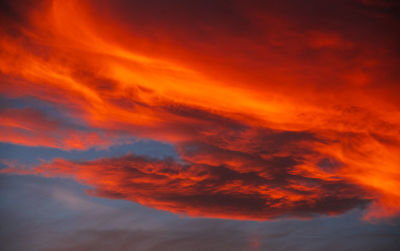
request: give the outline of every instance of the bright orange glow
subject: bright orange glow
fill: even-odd
[[[0,141],[32,146],[45,146],[66,149],[84,149],[117,143],[120,134],[173,143],[185,164],[132,157],[77,163],[59,160],[36,167],[34,174],[53,175],[70,175],[77,180],[93,186],[97,195],[115,198],[124,198],[157,208],[192,215],[245,219],[265,219],[282,216],[308,217],[318,213],[338,214],[370,201],[366,219],[396,216],[400,213],[400,145],[399,58],[390,31],[380,30],[381,26],[399,27],[398,21],[389,16],[375,20],[380,39],[360,27],[345,28],[328,24],[322,27],[305,18],[298,20],[278,10],[276,16],[240,2],[236,4],[251,25],[247,34],[236,33],[225,27],[200,26],[210,36],[201,40],[181,21],[177,27],[174,19],[159,26],[141,19],[140,13],[129,23],[104,6],[104,2],[51,0],[21,11],[25,19],[20,22],[10,19],[10,25],[1,24],[0,55],[0,94],[12,98],[33,97],[53,105],[71,118],[103,133],[80,130],[49,118],[34,109],[5,108],[0,110]],[[11,167],[1,172],[19,172]],[[124,165],[133,166],[131,171],[124,169]]]

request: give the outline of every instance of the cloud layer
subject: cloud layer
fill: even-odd
[[[67,116],[71,121],[67,122],[38,108],[5,107],[0,109],[0,141],[17,144],[82,150],[92,147],[104,147],[125,142],[122,137],[148,138],[175,144],[180,160],[159,160],[134,155],[83,162],[73,162],[61,159],[40,165],[33,170],[5,169],[1,172],[31,173],[49,176],[70,176],[94,187],[94,195],[132,200],[149,206],[189,215],[244,219],[267,219],[286,216],[309,217],[319,214],[338,214],[356,207],[368,207],[367,218],[399,215],[400,207],[400,105],[397,95],[399,91],[399,40],[394,31],[399,29],[398,6],[395,2],[351,1],[274,3],[261,1],[250,4],[234,1],[185,1],[133,3],[129,1],[60,1],[22,2],[3,3],[0,48],[0,92],[3,97],[18,99],[30,97],[43,101],[58,113]]]

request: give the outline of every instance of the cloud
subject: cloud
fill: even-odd
[[[120,158],[100,159],[83,162],[76,162],[58,159],[48,163],[44,163],[30,171],[26,170],[22,172],[54,177],[71,177],[78,181],[93,187],[89,194],[108,198],[131,200],[151,207],[185,215],[241,219],[264,220],[280,217],[299,217],[306,218],[324,214],[334,215],[343,213],[355,207],[365,207],[370,199],[363,189],[321,169],[320,176],[311,177],[307,172],[299,173],[299,166],[306,163],[307,153],[310,159],[316,157],[306,147],[302,152],[301,143],[314,140],[312,135],[305,133],[262,131],[255,133],[255,139],[261,139],[259,143],[251,141],[252,149],[235,149],[235,139],[230,139],[230,145],[219,145],[217,140],[204,140],[215,144],[208,144],[204,142],[196,142],[181,145],[179,150],[181,161],[170,159],[159,160],[141,156],[129,155]],[[17,171],[4,168],[3,173]],[[245,140],[249,140],[248,136],[249,132],[244,132]],[[262,139],[268,137],[269,142]]]
[[[88,186],[82,186],[71,180],[57,178],[49,179],[37,176],[0,175],[1,195],[0,217],[7,228],[0,232],[1,238],[5,240],[0,245],[4,250],[81,250],[94,249],[98,250],[121,249],[150,250],[184,250],[188,249],[211,250],[231,249],[240,250],[261,250],[269,248],[276,250],[294,250],[297,246],[301,250],[336,250],[342,248],[352,248],[363,250],[382,248],[386,250],[394,250],[398,247],[399,231],[398,221],[392,221],[388,224],[370,224],[359,220],[361,210],[354,210],[340,217],[322,217],[310,220],[242,221],[185,217],[155,210],[122,200],[110,200],[88,197],[83,191]],[[67,201],[57,196],[60,192],[67,195]],[[68,204],[72,196],[72,202],[80,202]]]
[[[27,4],[11,4],[5,17],[12,23],[12,27],[1,26],[0,93],[6,98],[23,99],[29,96],[57,108],[57,112],[69,115],[74,124],[85,125],[87,130],[52,118],[33,108],[1,108],[0,140],[17,144],[81,150],[96,146],[107,147],[122,137],[148,138],[173,144],[178,151],[180,160],[161,161],[134,156],[77,163],[61,160],[37,168],[42,175],[69,175],[93,186],[98,195],[116,198],[120,197],[174,212],[219,217],[263,219],[285,216],[307,217],[317,214],[337,214],[372,201],[368,217],[384,217],[398,215],[400,208],[399,158],[400,148],[398,82],[398,38],[393,35],[399,24],[392,11],[365,1],[336,2],[305,4],[299,1],[291,3],[210,1],[190,3],[186,1],[133,3],[129,1],[110,3],[106,1],[54,1]],[[170,184],[177,192],[166,193]]]
[[[29,146],[41,146],[57,148],[69,150],[71,149],[84,150],[92,147],[103,148],[117,142],[116,137],[109,133],[105,132],[98,133],[98,132],[81,127],[59,119],[50,117],[46,114],[38,109],[30,108],[15,108],[5,107],[0,109],[0,141]]]

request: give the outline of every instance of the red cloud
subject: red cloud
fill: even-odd
[[[169,12],[164,12],[165,6],[158,2],[135,3],[124,1],[111,4],[103,1],[61,1],[55,0],[29,6],[12,3],[11,12],[2,16],[0,50],[0,95],[16,98],[31,96],[58,107],[74,119],[87,125],[97,133],[90,133],[50,119],[32,109],[2,109],[0,141],[34,146],[40,145],[69,149],[83,149],[96,145],[109,145],[115,135],[126,135],[170,142],[175,145],[184,164],[171,161],[158,161],[135,157],[79,163],[60,161],[40,166],[37,172],[57,175],[68,174],[94,187],[98,194],[125,198],[159,208],[196,215],[242,218],[263,219],[287,215],[306,216],[319,213],[336,214],[373,200],[368,217],[398,216],[400,209],[400,123],[398,38],[394,35],[400,24],[386,7],[359,3],[327,3],[316,2],[312,12],[302,4],[258,2],[253,3],[217,1],[210,5],[177,1],[168,2]]]
[[[368,201],[360,189],[339,179],[329,181],[290,174],[294,161],[289,158],[280,158],[264,162],[264,168],[257,171],[240,171],[235,167],[227,165],[223,166],[189,163],[184,165],[171,160],[155,160],[131,155],[119,158],[98,160],[85,162],[71,162],[63,160],[59,160],[36,167],[34,173],[49,176],[67,176],[94,187],[89,194],[115,199],[126,199],[159,209],[167,210],[176,213],[199,216],[242,219],[265,220],[278,217],[310,217],[320,214],[339,214],[355,207],[365,206]]]
[[[74,149],[83,150],[92,147],[106,147],[114,143],[117,143],[116,136],[110,133],[99,133],[87,130],[80,129],[78,126],[69,125],[64,121],[58,121],[47,116],[39,110],[28,108],[6,108],[4,109],[0,108],[0,141],[30,146],[40,146],[51,147],[69,150]]]

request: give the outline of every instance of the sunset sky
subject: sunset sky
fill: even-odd
[[[400,2],[393,0],[282,0],[278,1],[206,0],[0,0],[0,250],[175,250],[400,250]]]

